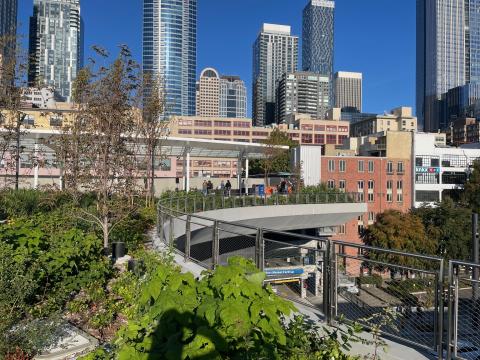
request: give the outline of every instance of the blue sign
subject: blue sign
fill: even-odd
[[[257,190],[257,195],[262,196],[266,195],[265,194],[265,188],[264,184],[259,184],[259,186],[258,184],[256,188]]]
[[[436,174],[440,173],[440,168],[436,167],[416,167],[416,173],[436,173]]]
[[[284,276],[301,275],[305,272],[304,271],[303,269],[266,269],[265,272],[267,276]]]

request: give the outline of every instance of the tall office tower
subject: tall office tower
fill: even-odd
[[[303,11],[302,44],[302,67],[303,71],[309,71],[329,76],[331,80],[333,76],[334,40],[334,20],[335,2],[331,0],[310,0]]]
[[[296,72],[298,63],[298,37],[291,35],[291,26],[268,24],[263,24],[263,25],[253,47],[253,120],[255,125],[262,126],[275,123],[275,108],[276,86],[277,81],[286,73]]]
[[[295,114],[307,114],[311,115],[313,119],[322,120],[326,118],[326,114],[330,107],[330,80],[328,76],[318,74],[311,72],[286,73],[278,83],[276,101],[276,114],[279,122],[285,122],[288,115]]]
[[[151,73],[162,79],[166,95],[166,112],[171,115],[195,115],[196,90],[197,24],[197,0],[144,0],[143,45],[143,69],[145,73]]]
[[[64,101],[71,101],[72,91],[72,86],[78,72],[83,65],[83,24],[80,14],[80,0],[34,0],[33,15],[30,19],[30,27],[29,50],[30,58],[28,79],[31,84],[53,87],[56,97]]]
[[[339,108],[350,111],[362,112],[362,73],[346,72],[338,71],[340,72],[335,73],[334,80],[334,90],[335,108]]]
[[[16,34],[17,18],[17,9],[18,5],[17,0],[2,0],[0,3],[0,37],[7,35],[12,35]]]
[[[197,82],[196,91],[196,115],[203,117],[219,117],[220,113],[220,77],[217,71],[212,68],[206,68],[201,73],[199,81]]]
[[[220,117],[231,118],[247,118],[247,93],[245,83],[237,76],[226,76],[221,76],[220,85]]]
[[[0,57],[0,63],[4,57],[9,55],[7,54],[14,52],[15,38],[10,39],[10,36],[16,36],[17,18],[17,11],[18,5],[17,0],[0,0],[0,36],[1,40]]]
[[[428,131],[435,131],[445,127],[448,120],[442,108],[442,95],[446,93],[451,89],[472,82],[480,81],[480,0],[417,0],[417,77],[416,81],[417,95],[417,115],[419,122],[419,128]]]

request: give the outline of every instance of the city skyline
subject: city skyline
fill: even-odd
[[[415,106],[415,0],[407,0],[401,3],[394,2],[386,4],[378,0],[368,0],[361,2],[350,0],[344,0],[336,4],[335,51],[335,71],[356,71],[364,73],[364,111],[380,113],[398,105]],[[302,11],[308,1],[266,0],[262,2],[247,0],[240,3],[223,2],[219,1],[200,2],[198,12],[198,45],[197,78],[204,67],[215,67],[219,72],[240,76],[245,82],[247,88],[249,105],[248,110],[251,117],[251,46],[263,21],[292,25],[292,33],[301,37],[302,23]],[[82,12],[85,22],[85,58],[91,55],[90,47],[95,44],[104,46],[115,54],[118,44],[128,44],[137,60],[141,61],[142,41],[142,2],[133,4],[125,0],[116,1],[106,0],[99,3],[91,0],[83,0],[82,5]],[[28,17],[32,12],[32,0],[19,0],[19,24],[21,34],[28,34]],[[395,18],[401,25],[401,33],[393,26],[389,14],[395,14]],[[213,16],[218,20],[213,24],[208,20]],[[235,17],[225,16],[231,12],[236,13]],[[379,27],[383,29],[382,33],[377,32]],[[112,15],[105,17],[106,11]]]

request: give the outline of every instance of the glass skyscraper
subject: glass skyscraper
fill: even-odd
[[[419,128],[428,131],[435,131],[446,127],[449,120],[444,112],[442,98],[451,89],[473,82],[480,82],[480,0],[417,0],[417,48],[416,103]]]
[[[30,56],[29,71],[29,83],[41,86],[52,87],[58,100],[71,101],[73,82],[83,64],[83,24],[80,13],[80,0],[34,0],[33,15],[30,19],[30,28],[29,51]]]
[[[17,9],[18,5],[17,0],[0,0],[0,37],[4,37],[10,35],[16,35],[17,19]],[[0,55],[7,55],[10,51],[7,49],[12,49],[11,45],[4,43],[7,41],[2,41],[4,48],[0,50]],[[14,39],[3,39],[9,41]]]
[[[195,115],[196,81],[196,47],[197,25],[197,0],[144,0],[143,51],[143,62],[144,72],[156,75],[161,78],[166,94],[166,113],[172,115]]]
[[[17,0],[0,0],[0,36],[10,35],[16,33],[17,20],[17,9],[18,5]]]
[[[333,73],[334,41],[334,17],[335,3],[331,0],[311,0],[303,10],[302,43],[302,67],[303,71],[309,71],[328,76],[332,79]]]

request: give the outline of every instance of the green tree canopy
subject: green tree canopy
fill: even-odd
[[[425,228],[426,233],[429,239],[436,244],[436,255],[449,259],[469,260],[471,257],[471,210],[453,202],[450,198],[446,198],[445,200],[433,207],[426,206],[413,210],[412,214],[420,218]]]
[[[408,213],[403,213],[393,210],[390,210],[378,215],[376,223],[368,227],[362,234],[362,240],[366,245],[379,248],[397,250],[415,254],[436,254],[436,242],[427,236],[425,229],[420,218],[414,214]],[[367,255],[373,259],[403,266],[413,266],[418,265],[418,261],[413,258],[405,256],[399,256],[385,253],[372,251]]]

